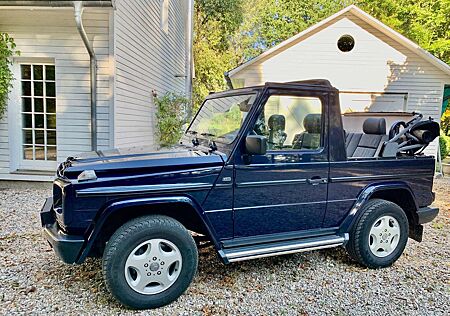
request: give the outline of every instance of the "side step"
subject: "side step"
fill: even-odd
[[[329,248],[340,246],[345,244],[348,239],[348,234],[343,235],[331,235],[292,240],[270,243],[224,249],[220,251],[220,254],[226,263],[241,261],[284,254],[288,254],[313,250]]]

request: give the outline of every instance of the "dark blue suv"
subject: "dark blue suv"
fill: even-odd
[[[395,262],[404,250],[408,237],[421,242],[424,224],[438,215],[438,209],[429,207],[435,198],[432,189],[436,158],[422,154],[423,149],[439,134],[438,124],[417,114],[410,122],[396,122],[387,132],[384,118],[368,118],[358,132],[344,132],[337,91],[325,79],[290,83],[268,83],[263,86],[235,90],[209,95],[177,147],[153,152],[140,148],[100,151],[75,158],[71,157],[59,166],[53,188],[53,196],[47,199],[40,215],[45,235],[57,255],[66,263],[81,263],[89,256],[102,256],[105,281],[112,294],[123,304],[132,308],[155,308],[172,302],[186,290],[196,273],[199,245],[211,243],[224,263],[340,246],[344,246],[351,257],[361,264],[370,268],[386,267]]]

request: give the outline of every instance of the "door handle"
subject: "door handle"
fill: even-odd
[[[327,178],[322,178],[318,176],[315,176],[307,180],[307,183],[313,185],[325,184],[329,181],[328,180]]]

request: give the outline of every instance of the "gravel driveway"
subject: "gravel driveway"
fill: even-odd
[[[199,315],[241,314],[292,315],[449,315],[450,289],[450,179],[438,179],[435,184],[437,195],[436,204],[442,209],[439,218],[425,228],[424,242],[419,243],[409,240],[405,253],[393,267],[380,270],[367,270],[350,261],[342,248],[255,260],[226,266],[220,263],[211,249],[201,250],[198,274],[188,291],[173,304],[150,313],[154,315],[192,314]],[[151,312],[134,312],[124,309],[116,303],[105,289],[102,277],[100,260],[89,260],[81,266],[72,266],[61,263],[40,235],[39,208],[50,191],[47,185],[36,186],[11,184],[3,182],[0,186],[0,314],[41,314],[46,313],[70,315],[147,314]]]

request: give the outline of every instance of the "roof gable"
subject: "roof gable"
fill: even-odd
[[[359,18],[384,34],[416,54],[450,76],[450,66],[427,51],[422,48],[418,45],[404,36],[400,34],[354,5],[351,5],[338,12],[292,37],[273,47],[265,52],[245,63],[231,70],[228,74],[232,76],[237,73],[255,63],[278,53],[287,47],[289,47],[298,43],[327,24],[347,13],[350,13]]]

